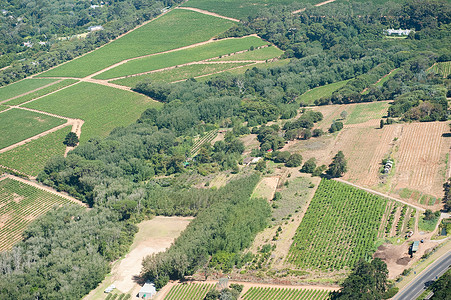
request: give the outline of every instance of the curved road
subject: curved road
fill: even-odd
[[[416,299],[423,293],[426,288],[426,284],[428,285],[434,281],[439,277],[446,272],[446,271],[451,265],[451,250],[435,262],[424,271],[417,276],[413,281],[394,297],[391,299],[396,300],[411,300]]]

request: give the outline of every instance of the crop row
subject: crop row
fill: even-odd
[[[391,231],[391,229],[393,225],[394,220],[396,211],[397,211],[398,206],[395,204],[394,204],[392,209],[388,217],[388,218],[385,230],[386,235],[389,236]]]
[[[44,214],[53,207],[70,203],[70,201],[64,198],[39,189],[24,183],[8,178],[0,181],[0,251],[10,248],[13,244],[20,240],[23,232],[32,221],[38,217]]]
[[[374,245],[381,222],[387,203],[385,199],[339,182],[323,179],[320,184],[294,237],[287,260],[302,269],[331,270],[340,270],[346,267],[353,267],[356,262],[362,258],[370,257],[374,250]]]
[[[216,129],[209,132],[202,137],[199,138],[194,144],[191,150],[191,154],[192,156],[195,155],[204,144],[209,143],[217,136],[218,132],[218,130]]]
[[[186,299],[195,300],[202,300],[209,291],[214,288],[214,284],[196,284],[178,284],[172,287],[168,294],[165,296],[164,300],[182,300]]]
[[[434,64],[434,65],[431,69],[436,73],[442,75],[443,77],[447,77],[450,73],[451,75],[451,62],[449,61],[447,62],[442,62]]]
[[[399,219],[396,226],[396,234],[398,235],[402,233],[403,226],[406,213],[407,213],[408,206],[406,205],[404,205],[401,211]]]
[[[320,300],[327,299],[330,291],[320,290],[303,289],[281,288],[273,288],[251,287],[242,297],[243,300],[264,300],[268,299],[275,300]]]

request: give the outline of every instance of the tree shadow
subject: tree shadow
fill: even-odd
[[[442,136],[443,137],[451,137],[451,132],[447,133],[443,133]]]

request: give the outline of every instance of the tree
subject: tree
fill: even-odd
[[[384,120],[380,120],[380,128],[382,129],[384,126]]]
[[[378,258],[374,258],[372,262],[367,262],[363,259],[358,262],[351,273],[344,281],[339,292],[333,292],[331,296],[331,300],[348,299],[361,299],[376,300],[383,299],[384,295],[388,288],[387,278],[388,276],[388,270],[386,264]]]
[[[340,116],[343,120],[347,118],[348,114],[345,110],[341,112],[340,115]]]
[[[315,171],[316,167],[316,159],[314,158],[310,158],[310,159],[306,161],[301,169],[301,172],[308,173],[313,173]]]
[[[257,163],[255,169],[256,170],[262,172],[266,169],[266,161],[264,159],[260,159]]]
[[[432,286],[432,290],[434,294],[430,299],[435,300],[444,300],[449,299],[449,292],[451,289],[451,270],[449,270],[439,278]]]
[[[297,167],[301,165],[302,163],[302,156],[299,154],[292,154],[289,158],[285,164],[285,166],[290,167]]]
[[[290,152],[286,151],[280,151],[279,153],[278,151],[274,157],[274,162],[279,163],[283,163],[287,162],[291,155]]]
[[[315,129],[314,128],[312,135],[314,137],[319,137],[323,135],[324,133],[322,129],[317,129],[319,128]]]
[[[329,166],[329,168],[327,171],[328,175],[332,177],[341,177],[347,170],[347,162],[342,151],[339,151],[334,157],[332,162]]]
[[[73,132],[69,132],[66,136],[64,141],[63,143],[67,146],[71,147],[75,147],[79,142],[78,136]]]

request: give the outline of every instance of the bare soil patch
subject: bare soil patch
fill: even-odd
[[[254,191],[252,197],[261,197],[266,199],[269,201],[273,199],[278,183],[280,179],[280,176],[275,176],[271,177],[266,177],[262,178],[262,179],[257,186]]]

